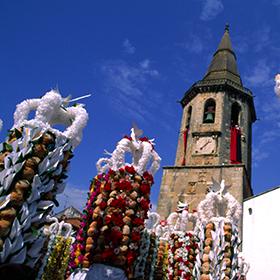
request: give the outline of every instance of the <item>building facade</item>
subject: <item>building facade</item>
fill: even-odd
[[[260,194],[249,198],[244,201],[243,210],[243,251],[244,255],[250,264],[250,269],[247,276],[247,280],[263,280],[261,279],[278,280],[280,277],[278,272],[280,260],[279,252],[280,250],[280,243],[277,242],[277,239],[280,235],[280,227],[279,220],[280,206],[279,202],[280,198],[280,186]]]
[[[252,124],[256,119],[253,96],[250,90],[244,87],[237,67],[236,56],[232,48],[228,26],[227,26],[217,50],[214,54],[209,67],[203,79],[193,84],[183,97],[181,103],[183,110],[175,162],[174,166],[164,166],[157,211],[163,219],[176,209],[177,201],[189,202],[191,211],[195,209],[200,201],[204,198],[208,188],[212,182],[212,178],[218,181],[225,179],[227,185],[231,186],[229,190],[241,204],[244,198],[252,196],[251,177]]]

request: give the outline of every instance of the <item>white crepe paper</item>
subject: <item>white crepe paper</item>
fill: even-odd
[[[131,128],[131,137],[125,137],[119,141],[117,145],[115,150],[111,153],[106,153],[112,157],[108,158],[101,158],[97,161],[96,166],[99,173],[104,173],[110,169],[115,170],[115,171],[124,166],[129,164],[125,163],[125,153],[131,153],[132,158],[132,162],[131,164],[135,169],[141,176],[147,169],[153,176],[159,168],[161,159],[157,153],[154,149],[154,139],[146,139],[139,138],[139,134],[135,133],[135,128]],[[149,170],[147,168],[150,162],[151,161]]]
[[[73,147],[77,146],[80,142],[82,137],[82,132],[86,124],[88,119],[88,115],[86,111],[81,104],[79,105],[71,107],[65,107],[67,99],[63,99],[57,91],[52,90],[52,91],[46,93],[42,98],[34,99],[29,99],[24,101],[18,105],[14,114],[14,128],[18,128],[25,125],[28,125],[32,127],[39,127],[44,130],[48,130],[52,132],[57,136],[62,135],[69,139]],[[52,126],[56,124],[61,124],[67,126],[66,130],[62,132],[52,127]],[[28,120],[28,116],[31,111],[36,111],[34,119]]]

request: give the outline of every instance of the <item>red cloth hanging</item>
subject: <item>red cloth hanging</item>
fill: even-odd
[[[186,128],[183,132],[183,146],[184,144],[183,148],[184,146],[183,155],[182,165],[185,165],[186,163],[186,158],[185,160],[186,156],[187,146],[187,142],[188,128]]]
[[[232,164],[240,164],[241,162],[241,131],[239,127],[237,126],[232,126],[231,129],[231,133],[230,152],[230,160]]]

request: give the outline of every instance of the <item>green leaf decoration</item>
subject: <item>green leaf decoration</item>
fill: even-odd
[[[14,132],[17,139],[21,138],[22,136],[22,132],[19,130],[15,128]]]
[[[5,151],[12,152],[13,150],[12,145],[9,144],[5,142],[3,143],[4,149]]]

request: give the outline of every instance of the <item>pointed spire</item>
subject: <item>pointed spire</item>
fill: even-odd
[[[237,68],[236,56],[233,50],[229,34],[229,24],[226,24],[224,34],[221,40],[217,50],[214,54],[211,62],[207,72],[203,80],[208,80],[227,79],[232,81],[242,86],[242,82]]]

